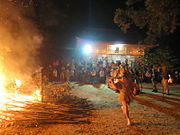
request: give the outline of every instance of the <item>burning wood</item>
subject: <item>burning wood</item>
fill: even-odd
[[[28,103],[38,102],[41,101],[41,97],[40,90],[31,90],[34,91],[31,95],[24,94],[23,91],[25,91],[22,86],[23,86],[22,81],[17,79],[16,78],[14,83],[7,84],[4,79],[6,77],[1,77],[4,75],[1,75],[0,94],[0,119],[3,120],[11,120],[12,118],[12,116],[10,112],[14,112],[16,111],[23,110],[25,106],[27,106]],[[8,88],[10,89],[7,89]]]
[[[77,123],[87,121],[87,117],[91,115],[90,111],[92,110],[92,107],[87,107],[88,105],[87,101],[85,99],[81,99],[72,95],[68,95],[68,99],[67,96],[63,99],[64,103],[63,102],[57,105],[55,104],[38,102],[24,101],[16,101],[16,104],[6,104],[8,108],[7,110],[1,110],[0,113],[0,122],[1,120],[0,126],[9,126],[12,124],[16,124],[26,126],[24,125],[31,126],[38,126],[39,124],[50,123]],[[18,106],[18,104],[21,104],[22,102],[23,106]]]

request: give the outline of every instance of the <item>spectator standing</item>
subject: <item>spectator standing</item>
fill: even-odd
[[[151,92],[158,92],[157,88],[158,78],[159,80],[159,75],[157,67],[153,66],[152,71],[152,75],[151,79],[153,87],[153,91]]]
[[[48,67],[43,69],[43,75],[45,75],[51,83],[53,80],[53,68],[51,64],[50,63]]]
[[[169,75],[168,77],[168,72],[165,65],[163,63],[161,69],[162,67],[162,75],[161,73],[162,79],[162,84],[163,90],[163,94],[165,94],[169,95],[169,90],[168,83]]]
[[[65,80],[65,67],[62,67],[61,70],[60,77],[60,81],[64,82]]]
[[[101,83],[105,83],[105,74],[104,69],[100,69],[99,75],[100,77],[100,81]]]
[[[52,71],[53,77],[53,81],[57,81],[58,77],[58,72],[56,68],[53,68],[53,73]]]
[[[70,73],[67,67],[64,72],[64,80],[65,82],[69,82],[70,77]]]
[[[179,75],[178,71],[175,71],[174,74],[174,82],[175,84],[179,84]]]
[[[91,83],[94,84],[96,83],[96,70],[94,68],[91,72]]]
[[[138,71],[139,70],[133,69],[132,69],[131,73],[132,79],[136,88],[136,92],[134,93],[135,95],[140,93],[140,75]]]
[[[145,74],[145,79],[146,77],[145,81],[146,83],[150,83],[151,81],[150,82],[151,78],[151,71],[149,70],[147,70]]]

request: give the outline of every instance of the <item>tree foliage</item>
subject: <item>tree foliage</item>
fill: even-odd
[[[157,39],[164,35],[167,35],[173,33],[176,29],[179,24],[179,6],[180,8],[179,0],[127,0],[126,3],[127,7],[124,9],[119,9],[121,8],[116,9],[114,19],[114,23],[116,23],[121,29],[121,30],[125,32],[134,25],[146,31],[147,37],[145,40],[146,43],[155,43]]]
[[[145,55],[141,57],[140,58],[136,64],[136,67],[140,69],[144,69],[142,68],[145,67],[151,69],[154,64],[156,66],[159,67],[163,64],[167,67],[172,70],[176,68],[175,66],[177,62],[177,58],[172,55],[172,53],[168,47],[165,48],[159,47],[153,49],[146,49],[145,51]]]

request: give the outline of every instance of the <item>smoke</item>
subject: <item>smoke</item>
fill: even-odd
[[[12,76],[16,76],[27,77],[27,75],[31,75],[33,72],[35,68],[37,68],[38,64],[37,60],[38,50],[40,48],[42,40],[42,37],[39,32],[35,25],[28,19],[24,17],[24,14],[29,13],[29,14],[33,12],[32,10],[29,10],[20,6],[20,5],[14,3],[10,0],[0,0],[0,72],[4,72],[4,73]]]

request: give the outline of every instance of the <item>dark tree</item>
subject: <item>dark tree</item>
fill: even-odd
[[[155,43],[159,37],[170,34],[175,32],[177,26],[180,25],[179,20],[179,11],[180,7],[179,0],[127,0],[126,3],[126,8],[124,9],[120,8],[116,9],[115,15],[114,18],[114,23],[115,23],[122,29],[120,30],[126,31],[134,25],[146,31],[147,37],[144,41],[150,43]]]

